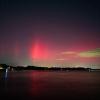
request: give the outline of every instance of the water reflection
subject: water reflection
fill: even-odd
[[[8,73],[8,67],[5,72],[5,81],[7,79]]]
[[[30,86],[29,91],[31,96],[39,96],[43,93],[44,89],[43,82],[41,80],[41,75],[43,72],[32,71],[34,72],[30,73],[30,81],[29,88]]]
[[[99,92],[100,86],[100,77],[99,79],[100,74],[94,73],[82,72],[78,72],[74,73],[74,72],[69,73],[57,72],[31,72],[30,75],[30,88],[29,88],[31,96],[34,97],[34,96],[40,100],[42,99],[40,98],[46,99],[44,100],[49,100],[49,99],[51,100],[55,98],[56,99],[64,99],[62,100],[71,99],[69,100],[76,98],[76,99],[80,98],[78,99],[84,98],[84,100],[87,98],[91,99],[92,97],[93,99],[97,97]]]
[[[4,95],[5,93],[5,96],[8,90],[8,69],[6,69],[1,71],[0,72],[0,96]]]
[[[7,87],[8,75],[8,69],[7,67],[4,73],[4,91],[6,94],[8,90]]]
[[[27,98],[32,98],[35,100],[42,100],[40,99],[47,100],[52,100],[54,98],[62,100],[70,99],[69,100],[76,98],[74,99],[81,97],[79,98],[84,98],[84,100],[88,97],[91,98],[96,98],[96,96],[99,96],[100,90],[100,74],[95,73],[91,72],[92,73],[84,72],[75,72],[77,73],[71,72],[54,72],[30,71],[12,72],[7,73],[9,72],[8,71],[7,69],[5,72],[2,72],[3,78],[0,78],[0,92],[2,95],[0,94],[0,96],[4,95],[4,96],[9,95],[9,97],[15,96],[18,97],[22,97],[27,100]],[[9,78],[8,75],[8,74],[9,74]]]

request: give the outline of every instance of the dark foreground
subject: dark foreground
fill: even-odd
[[[8,72],[8,75],[3,72],[0,72],[0,100],[7,100],[11,99],[15,100],[15,99],[19,100],[23,99],[24,100],[100,100],[100,72],[59,72],[53,71],[55,72],[47,71],[22,71],[20,72]]]

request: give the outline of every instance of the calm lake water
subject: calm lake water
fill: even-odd
[[[22,71],[20,72],[9,72],[5,74],[4,72],[0,72],[0,99],[2,100],[6,98],[9,99],[14,99],[33,100],[98,100],[96,99],[100,100],[100,72],[64,72],[46,71]]]

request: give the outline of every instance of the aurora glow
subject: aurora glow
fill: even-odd
[[[81,57],[91,57],[89,58],[94,57],[99,57],[100,59],[100,48],[97,48],[97,49],[89,51],[86,51],[79,53],[80,58]]]
[[[15,2],[4,2],[4,5],[1,4],[0,29],[0,63],[4,63],[12,65],[27,65],[48,66],[56,66],[54,65],[63,66],[75,66],[79,65],[82,66],[86,66],[93,65],[92,67],[96,68],[100,68],[100,36],[100,13],[98,9],[100,8],[99,3],[97,2],[93,2],[89,3],[83,0],[84,1],[78,2],[74,2],[74,0],[72,0],[73,2],[68,1],[62,2],[57,2],[53,1],[47,2],[35,2],[34,0],[30,2],[23,2],[19,1]]]

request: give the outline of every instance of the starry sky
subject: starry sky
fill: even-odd
[[[17,65],[30,65],[43,66],[47,66],[51,67],[52,66],[70,67],[75,66],[75,67],[82,66],[86,67],[89,66],[93,68],[100,68],[100,6],[100,2],[97,0],[49,0],[44,1],[42,0],[0,0],[0,63],[4,63],[16,66]]]

